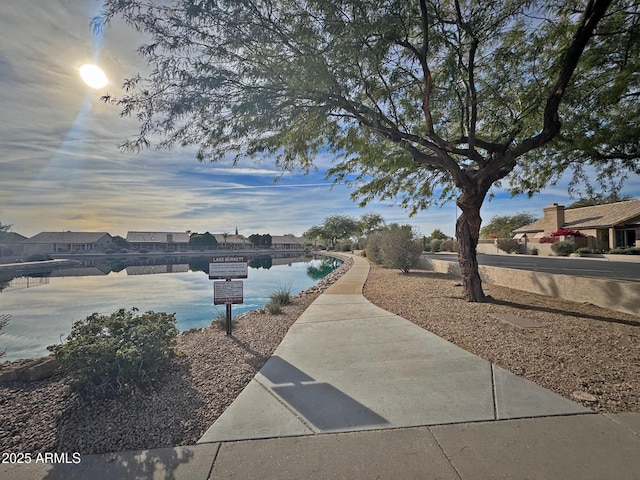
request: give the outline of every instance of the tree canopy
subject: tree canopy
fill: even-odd
[[[207,231],[203,234],[195,233],[191,233],[189,239],[189,249],[198,249],[202,250],[213,249],[217,248],[218,243],[214,235],[213,235]]]
[[[106,95],[104,100],[120,106],[123,114],[138,116],[141,131],[122,146],[135,150],[148,146],[153,135],[161,135],[160,147],[197,145],[199,160],[216,160],[233,152],[236,158],[270,155],[281,168],[311,169],[315,154],[328,149],[338,160],[328,174],[338,181],[352,182],[354,198],[362,205],[374,199],[397,201],[413,212],[454,198],[461,211],[456,228],[463,281],[468,300],[484,301],[475,255],[481,222],[480,207],[493,185],[531,194],[558,180],[563,171],[573,169],[575,184],[595,176],[600,183],[616,187],[628,173],[640,173],[640,75],[639,5],[633,0],[543,1],[519,0],[468,1],[390,0],[172,0],[158,4],[141,0],[105,0],[102,14],[92,22],[98,29],[117,15],[151,38],[139,51],[153,68],[149,77],[134,76],[124,82],[125,92],[121,97]]]
[[[536,216],[528,213],[519,213],[514,215],[496,216],[492,217],[490,222],[481,229],[480,233],[483,238],[509,238],[513,236],[513,231],[520,227],[530,224],[539,219]]]
[[[349,216],[343,215],[332,215],[325,218],[321,225],[312,227],[302,235],[311,239],[319,238],[328,243],[329,243],[333,249],[339,240],[345,240],[358,235],[361,231],[360,223],[355,219]]]

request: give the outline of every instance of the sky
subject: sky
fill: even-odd
[[[145,150],[137,154],[120,152],[119,145],[137,131],[136,119],[121,118],[118,107],[101,103],[100,96],[106,93],[120,96],[122,80],[145,70],[146,66],[135,50],[142,40],[130,27],[116,21],[99,36],[90,30],[90,19],[99,12],[100,2],[96,0],[16,0],[0,2],[0,223],[12,225],[12,231],[29,237],[43,231],[103,231],[124,237],[128,231],[186,231],[220,233],[237,231],[247,236],[254,233],[287,234],[299,235],[328,216],[339,213],[357,218],[366,213],[379,213],[386,221],[413,224],[422,235],[429,235],[435,228],[453,236],[457,210],[453,202],[441,208],[432,207],[410,218],[406,210],[386,202],[373,202],[363,209],[350,199],[350,191],[346,185],[333,185],[324,177],[333,160],[329,154],[318,155],[316,171],[310,174],[290,173],[273,183],[280,173],[266,157],[259,165],[247,159],[236,167],[223,160],[214,164],[197,162],[193,149]],[[493,201],[486,201],[481,213],[485,223],[494,216],[525,212],[541,216],[543,207],[551,203],[568,204],[575,200],[567,194],[567,179],[531,198],[523,196],[513,198],[506,192],[495,189]],[[78,70],[84,63],[97,63],[110,79],[106,87],[94,91],[82,82]],[[640,193],[640,178],[631,178],[621,193],[637,197]]]

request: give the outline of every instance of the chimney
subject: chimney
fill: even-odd
[[[565,207],[556,203],[553,203],[543,209],[544,215],[543,221],[544,229],[544,234],[549,234],[555,232],[563,227],[565,223]]]

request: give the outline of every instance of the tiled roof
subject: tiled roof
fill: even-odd
[[[24,236],[15,232],[0,232],[0,243],[5,244],[15,244],[23,242],[27,237]]]
[[[292,235],[281,235],[283,236],[273,235],[272,238],[272,245],[277,244],[291,244],[304,245],[305,239],[301,237],[296,237]]]
[[[630,222],[636,225],[640,220],[640,200],[636,199],[622,202],[571,209],[565,209],[565,219],[564,228],[577,229],[602,228],[606,228]],[[534,232],[543,231],[543,218],[533,223],[517,229],[516,233]]]
[[[52,244],[56,243],[77,244],[88,244],[97,242],[105,236],[109,236],[111,238],[110,234],[106,232],[74,232],[69,231],[65,232],[42,232],[20,243],[25,244]]]
[[[131,243],[188,243],[190,237],[189,233],[183,232],[145,232],[131,231],[127,233],[126,240]]]

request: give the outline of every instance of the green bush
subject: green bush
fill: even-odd
[[[223,310],[217,310],[216,314],[211,323],[211,325],[219,328],[226,331],[226,308]],[[236,322],[236,318],[232,314],[231,322],[233,327]]]
[[[121,309],[108,316],[95,313],[82,320],[75,322],[69,335],[64,343],[47,347],[59,361],[63,371],[76,391],[84,393],[99,389],[104,392],[109,389],[117,391],[125,391],[135,386],[143,388],[154,385],[162,376],[164,369],[175,355],[176,338],[178,333],[175,323],[175,314],[149,312],[140,315],[135,307],[129,311]]]
[[[382,232],[377,232],[372,234],[368,237],[366,249],[365,248],[367,258],[368,258],[373,262],[377,264],[383,264],[380,248],[382,240]]]
[[[581,247],[576,250],[575,253],[582,254],[590,254],[594,253],[593,249],[586,247]]]
[[[553,243],[551,247],[552,251],[557,255],[562,256],[567,256],[574,252],[574,246],[572,243],[565,241],[558,241],[560,242]]]
[[[533,255],[539,255],[539,249],[535,247],[533,247],[532,249],[531,247],[530,254]]]
[[[607,253],[612,254],[635,255],[640,255],[640,248],[638,247],[630,247],[628,248],[620,248],[612,249]]]

